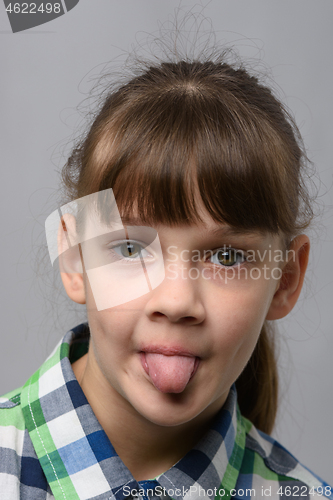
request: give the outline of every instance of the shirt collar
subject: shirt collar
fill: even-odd
[[[116,452],[94,414],[72,370],[71,361],[78,357],[77,351],[81,350],[81,355],[88,350],[89,331],[86,323],[67,333],[50,356],[37,372],[29,379],[22,390],[21,399],[22,410],[30,436],[37,455],[56,500],[94,499],[103,500],[124,500],[136,491],[146,497],[155,487],[159,498],[165,493],[176,500],[201,499],[205,497],[215,498],[220,489],[222,496],[235,487],[244,454],[245,442],[245,432],[239,412],[235,386],[231,388],[227,401],[216,417],[208,433],[198,442],[196,446],[171,468],[154,480],[137,482],[133,477]]]

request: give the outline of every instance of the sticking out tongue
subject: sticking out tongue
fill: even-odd
[[[155,387],[160,391],[164,393],[179,393],[183,392],[189,381],[194,370],[195,361],[195,357],[184,356],[180,355],[170,355],[170,356],[154,353],[145,353],[145,360],[148,367],[148,373]]]

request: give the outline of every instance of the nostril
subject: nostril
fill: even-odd
[[[197,319],[193,316],[179,316],[181,317],[173,318],[173,322],[174,321],[181,323],[189,324],[195,322],[196,320]],[[159,318],[169,317],[170,320],[170,315],[165,314],[159,311],[154,311],[152,315],[152,318],[158,319]]]
[[[157,317],[161,317],[165,316],[164,314],[158,311],[155,311],[153,314],[153,316]]]

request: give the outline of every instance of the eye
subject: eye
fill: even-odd
[[[145,258],[150,256],[149,252],[144,248],[144,246],[134,241],[127,240],[123,242],[113,246],[109,249],[118,254],[116,255],[125,259],[134,260],[140,258]]]
[[[227,267],[231,267],[237,264],[243,263],[246,259],[244,254],[242,251],[231,248],[223,248],[217,250],[210,258],[211,262],[215,264],[220,265]]]

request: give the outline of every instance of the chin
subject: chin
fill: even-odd
[[[145,406],[138,405],[135,409],[144,418],[153,424],[165,427],[172,427],[184,424],[194,419],[206,408],[194,407],[193,404],[193,399],[183,393],[179,394],[164,394],[160,393],[155,401],[146,402]]]
[[[196,416],[188,416],[188,418],[184,418],[184,414],[175,415],[171,411],[170,414],[166,414],[166,412],[159,412],[161,413],[156,412],[156,414],[148,414],[143,416],[153,424],[163,427],[174,427],[179,426],[188,422],[192,420]]]

